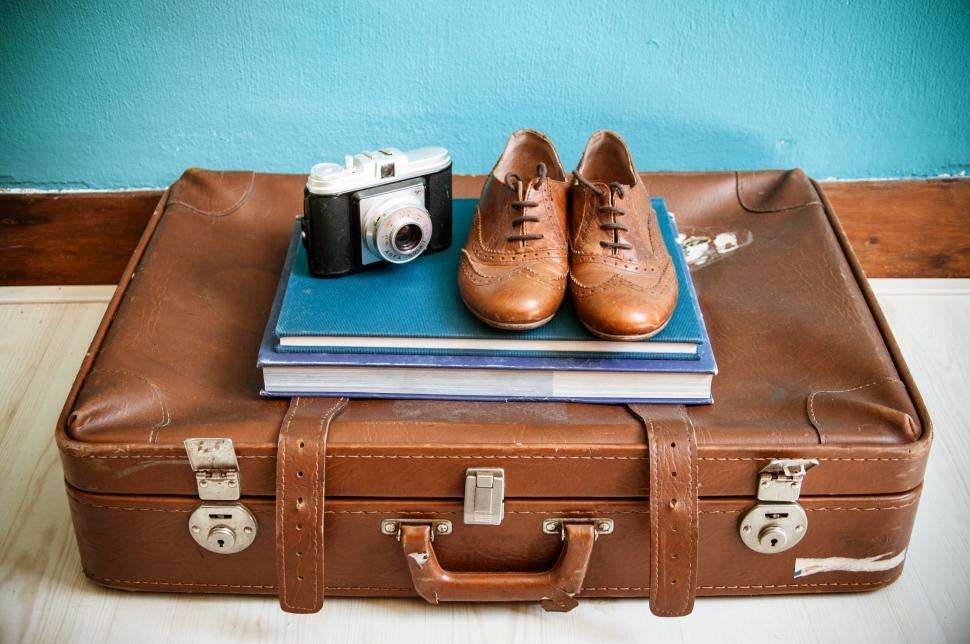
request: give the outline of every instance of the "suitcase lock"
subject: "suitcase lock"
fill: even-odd
[[[802,484],[808,470],[818,464],[818,459],[775,459],[761,470],[757,495],[758,503],[742,516],[739,525],[739,533],[742,540],[750,549],[760,553],[773,553],[785,551],[793,547],[804,537],[808,527],[807,514],[797,502]]]
[[[255,517],[245,506],[238,502],[240,495],[240,480],[238,463],[231,438],[193,438],[183,441],[190,465],[195,474],[198,496],[203,501],[190,516],[188,525],[190,536],[201,546],[210,551],[222,554],[232,554],[246,549],[255,539],[258,527]]]
[[[464,524],[500,525],[504,517],[504,493],[505,487],[504,468],[468,468],[465,472],[464,515]]]

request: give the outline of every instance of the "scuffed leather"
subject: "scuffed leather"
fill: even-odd
[[[276,558],[280,605],[286,612],[309,613],[320,611],[324,598],[324,505],[326,494],[326,449],[328,432],[333,419],[347,403],[347,398],[311,398],[295,397],[292,401],[279,433],[277,466],[276,517]]]
[[[794,557],[866,557],[902,551],[908,542],[931,441],[931,424],[920,396],[825,196],[799,172],[759,172],[745,178],[742,205],[736,172],[642,175],[648,193],[664,197],[682,233],[746,230],[752,238],[744,250],[692,273],[720,370],[714,381],[715,404],[686,409],[696,431],[699,492],[698,595],[828,592],[872,589],[893,581],[901,569],[872,573],[832,572],[794,579]],[[84,572],[101,584],[135,590],[277,594],[275,503],[279,431],[289,406],[286,400],[260,399],[256,354],[306,177],[192,169],[171,187],[153,216],[78,374],[56,430]],[[649,596],[649,452],[642,424],[622,406],[556,403],[354,400],[332,421],[328,435],[325,586],[329,595],[414,596],[411,577],[397,541],[379,532],[380,517],[442,517],[455,521],[455,534],[435,540],[435,550],[445,570],[491,572],[544,570],[554,565],[562,545],[539,528],[543,516],[606,516],[616,519],[615,533],[598,539],[580,594],[591,597]],[[181,442],[200,435],[232,437],[240,460],[243,501],[260,520],[260,532],[251,548],[230,557],[204,551],[189,535],[186,518],[198,504],[195,481]],[[801,490],[811,529],[794,551],[765,556],[746,549],[737,536],[737,518],[753,501],[759,468],[780,457],[819,458]],[[465,468],[504,467],[509,485],[505,519],[500,527],[460,524]]]
[[[557,311],[565,294],[568,259],[566,232],[567,201],[569,184],[552,143],[542,134],[529,130],[521,130],[512,134],[504,151],[486,181],[458,268],[458,283],[461,296],[469,310],[482,321],[501,328],[518,329],[530,328],[548,321]],[[512,202],[518,198],[518,192],[506,183],[505,178],[510,171],[518,174],[526,185],[521,199],[538,204],[523,211],[512,208]],[[524,241],[509,241],[508,236],[516,232],[543,234],[543,238]],[[513,219],[522,214],[538,216],[540,220],[513,227]],[[537,188],[536,167],[541,161],[550,172]]]
[[[578,316],[585,326],[596,335],[612,340],[641,339],[662,329],[670,318],[676,305],[678,290],[676,272],[658,227],[657,216],[650,203],[650,197],[635,169],[625,145],[615,133],[603,131],[591,137],[577,171],[589,180],[596,189],[580,183],[573,185],[570,221],[570,294]],[[611,221],[610,215],[599,211],[600,206],[611,206],[611,182],[621,183],[623,192],[613,197],[612,205],[624,209],[626,214],[616,216],[616,222],[629,228],[618,236],[632,247],[626,249],[602,247],[601,242],[613,242],[613,233],[600,227],[602,223]]]

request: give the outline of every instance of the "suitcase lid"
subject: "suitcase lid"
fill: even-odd
[[[754,495],[758,471],[773,458],[817,458],[821,462],[806,479],[802,494],[868,494],[906,491],[921,483],[931,430],[923,404],[848,243],[822,193],[801,171],[645,174],[649,193],[665,198],[687,240],[695,284],[720,369],[713,386],[715,404],[687,408],[698,441],[701,496]],[[197,487],[181,441],[195,437],[229,437],[235,442],[243,495],[275,495],[275,444],[288,401],[261,398],[256,356],[295,216],[301,212],[305,176],[188,170],[163,196],[99,329],[60,419],[57,437],[68,482],[79,488],[98,492],[195,495]],[[642,424],[625,406],[564,403],[513,403],[354,399],[330,426],[326,486],[330,496],[460,498],[466,467],[504,467],[507,497],[639,497],[648,494],[647,457]]]

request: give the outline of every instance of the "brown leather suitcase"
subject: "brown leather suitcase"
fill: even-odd
[[[305,177],[195,170],[187,171],[163,196],[87,355],[56,430],[84,572],[97,583],[127,590],[276,594],[287,611],[318,611],[325,595],[416,596],[438,601],[539,601],[546,609],[569,610],[582,597],[650,597],[654,613],[688,614],[696,596],[865,591],[891,583],[901,573],[932,435],[927,412],[834,214],[820,189],[799,171],[644,175],[650,193],[666,198],[692,251],[704,250],[692,271],[720,370],[714,381],[714,404],[706,406],[483,403],[314,399],[261,400],[256,354],[295,216],[300,210]]]

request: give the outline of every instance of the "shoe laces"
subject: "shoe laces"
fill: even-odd
[[[505,177],[505,182],[508,187],[516,192],[517,198],[511,202],[510,207],[522,213],[511,220],[512,228],[519,227],[519,233],[507,236],[507,241],[512,242],[519,241],[523,247],[528,241],[541,239],[545,236],[541,233],[526,233],[525,224],[529,222],[537,223],[542,220],[538,215],[530,214],[525,214],[525,209],[535,207],[539,205],[537,201],[524,199],[525,191],[530,182],[534,189],[540,188],[547,177],[547,168],[544,162],[538,162],[536,169],[536,177],[528,182],[524,182],[516,172],[508,172]]]
[[[627,226],[617,221],[617,217],[625,215],[627,210],[616,205],[616,199],[624,197],[624,186],[616,181],[608,183],[608,203],[601,205],[597,208],[598,212],[610,214],[610,221],[600,222],[600,229],[609,231],[611,235],[611,241],[602,240],[599,242],[602,247],[610,249],[611,253],[616,254],[617,250],[631,250],[633,245],[620,239],[620,233],[630,231]],[[607,196],[607,192],[584,177],[577,170],[573,174],[578,183],[588,188],[599,197]]]

